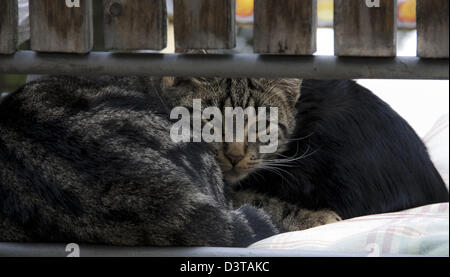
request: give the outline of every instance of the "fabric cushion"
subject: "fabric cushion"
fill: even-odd
[[[439,119],[429,132],[423,139],[423,140],[427,147],[431,158],[437,170],[439,171],[447,186],[447,190],[449,187],[449,115],[447,114]]]
[[[426,206],[395,213],[366,216],[352,219],[297,232],[286,233],[263,240],[254,244],[249,248],[262,249],[286,249],[304,251],[324,251],[346,253],[352,253],[365,256],[392,255],[416,255],[449,256],[449,203],[443,203]]]

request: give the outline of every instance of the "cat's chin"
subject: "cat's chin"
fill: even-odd
[[[226,182],[230,184],[234,184],[238,183],[244,179],[248,176],[248,172],[239,172],[233,169],[225,172],[224,173],[224,177]]]

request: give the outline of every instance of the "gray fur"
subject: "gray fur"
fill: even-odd
[[[17,242],[69,242],[132,246],[141,245],[168,246],[244,246],[278,232],[264,211],[247,206],[233,208],[224,193],[223,175],[214,155],[206,144],[173,143],[169,136],[171,123],[158,96],[159,83],[147,78],[128,77],[124,78],[105,77],[98,79],[70,77],[49,77],[28,84],[6,98],[0,105],[0,241]]]
[[[292,138],[296,120],[296,112],[295,105],[300,96],[302,80],[298,79],[256,79],[244,78],[240,79],[218,78],[168,78],[161,80],[164,88],[162,95],[172,107],[181,106],[192,108],[194,98],[202,100],[202,108],[211,107],[219,107],[224,114],[225,107],[240,107],[244,109],[248,107],[277,107],[279,114],[279,146],[277,152],[272,154],[261,154],[259,150],[260,142],[230,143],[211,143],[212,148],[216,154],[216,158],[221,168],[232,198],[236,207],[243,204],[252,204],[264,209],[276,224],[285,230],[294,231],[306,229],[325,224],[333,223],[342,219],[334,211],[326,210],[313,211],[299,208],[298,206],[286,203],[278,199],[253,192],[234,190],[235,186],[239,188],[239,182],[249,177],[254,183],[264,177],[262,173],[266,170],[282,175],[287,173],[277,168],[271,168],[269,164],[275,160],[289,158],[281,155],[286,148],[289,142],[299,138]],[[232,165],[231,156],[240,155],[240,161],[236,165]],[[272,184],[276,186],[281,184]]]

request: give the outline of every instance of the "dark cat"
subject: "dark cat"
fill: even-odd
[[[201,98],[204,106],[229,107],[277,107],[279,111],[279,145],[277,153],[261,154],[258,150],[258,143],[215,143],[213,147],[227,183],[235,189],[235,204],[251,203],[266,210],[276,222],[288,230],[302,229],[311,217],[305,218],[306,213],[303,209],[335,211],[344,219],[358,216],[397,211],[433,203],[449,201],[449,196],[443,181],[431,161],[424,145],[411,127],[385,103],[368,90],[351,81],[322,81],[286,79],[282,80],[199,78],[188,80],[168,78],[165,82],[178,88],[166,90],[168,101],[175,105],[192,106],[192,99]],[[189,91],[184,96],[180,91]]]
[[[296,127],[292,137],[299,138],[290,143],[289,149],[281,154],[289,157],[303,155],[300,159],[288,163],[296,167],[283,168],[289,173],[282,177],[266,171],[264,181],[257,183],[245,181],[240,184],[241,188],[252,189],[275,196],[292,203],[299,203],[302,207],[310,209],[330,209],[336,211],[343,219],[372,214],[392,212],[429,204],[449,201],[449,194],[442,179],[430,159],[426,148],[421,140],[407,123],[385,103],[368,90],[351,81],[318,81],[308,80],[303,82],[300,99],[297,104]]]
[[[279,232],[263,211],[247,205],[236,209],[232,208],[223,191],[223,176],[208,146],[201,143],[173,143],[169,137],[170,124],[166,109],[150,79],[142,78],[114,78],[106,77],[95,80],[72,77],[51,77],[27,84],[0,103],[0,242],[69,242],[133,246],[137,245],[170,246],[245,246]]]

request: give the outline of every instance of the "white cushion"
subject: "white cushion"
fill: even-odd
[[[449,187],[449,115],[447,114],[439,119],[428,133],[423,139],[424,142],[428,149],[431,159],[447,185],[447,190]]]
[[[346,253],[369,256],[386,255],[428,255],[449,256],[449,202],[441,204],[435,204],[395,213],[366,216],[347,220],[302,231],[286,233],[263,240],[254,244],[249,248],[264,249],[286,249],[304,251],[320,251]],[[447,114],[439,119],[433,127],[423,139],[433,162],[443,178],[448,188],[449,184],[449,115]]]
[[[321,251],[353,254],[361,256],[396,255],[414,255],[449,256],[449,203],[443,203],[426,206],[395,213],[372,215],[347,220],[302,231],[286,233],[263,240],[254,244],[249,248],[262,249],[285,249],[303,251]]]

